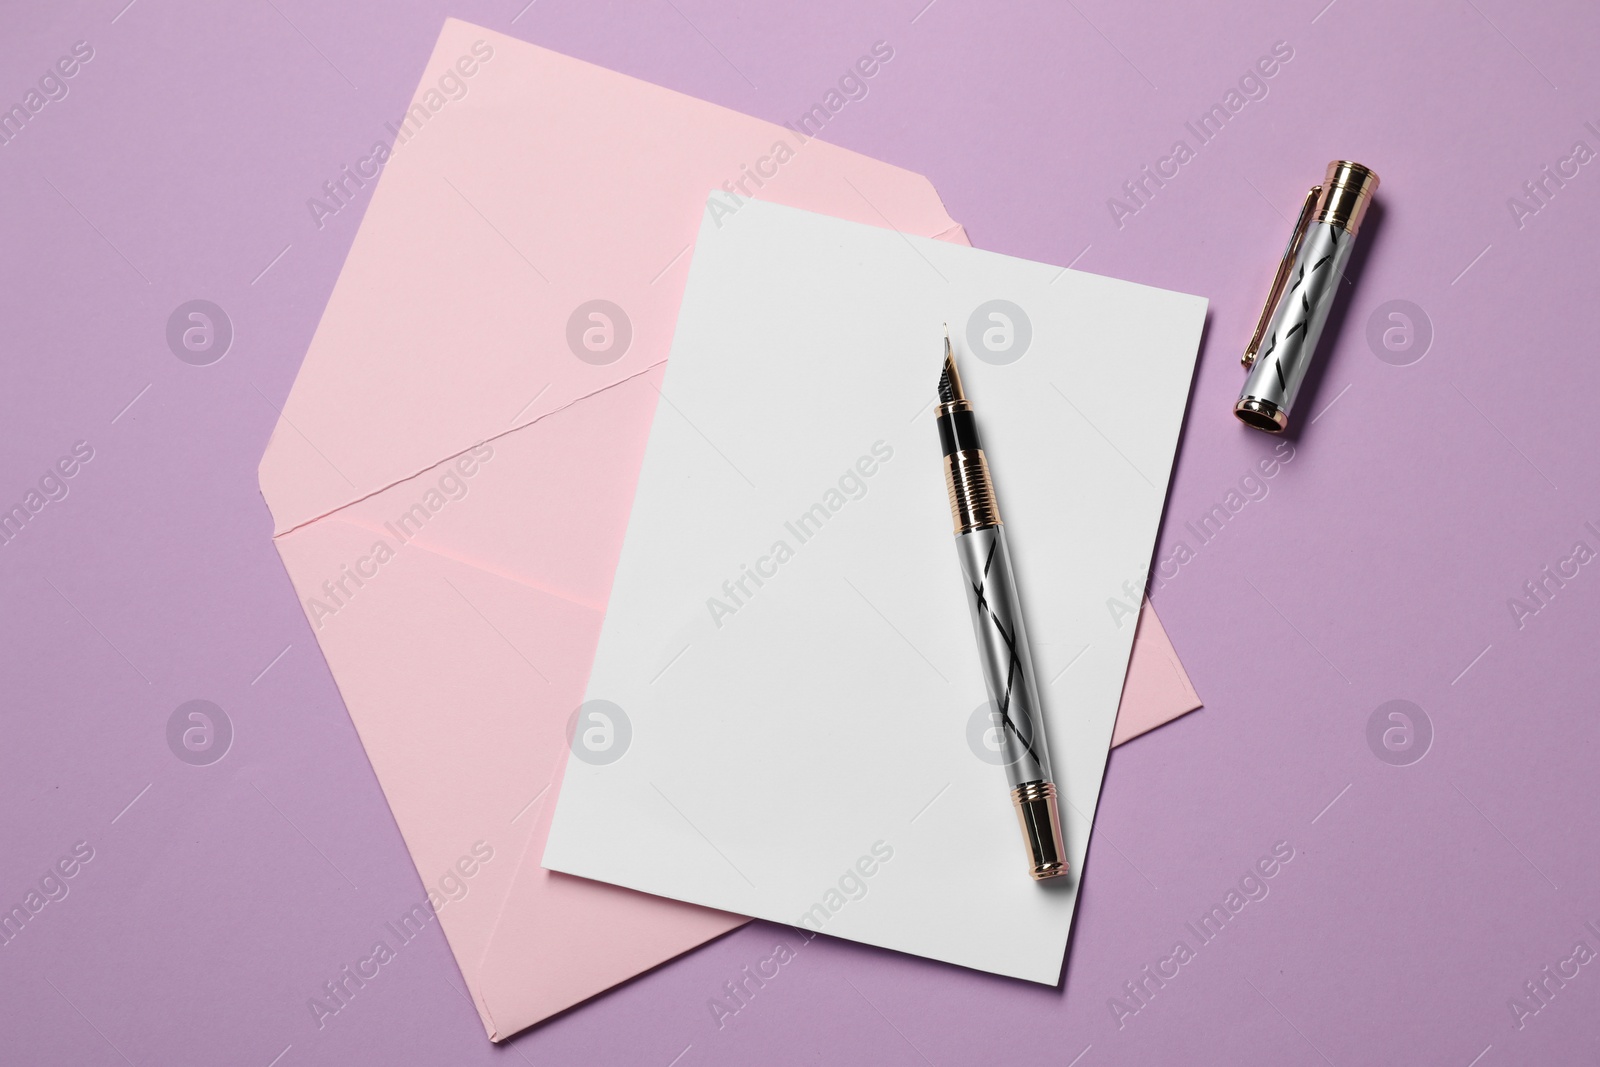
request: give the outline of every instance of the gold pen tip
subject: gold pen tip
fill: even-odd
[[[941,404],[965,399],[964,391],[955,362],[947,325],[946,323],[945,344],[945,359],[938,386],[938,397]]]

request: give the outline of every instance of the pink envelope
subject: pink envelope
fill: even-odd
[[[259,469],[277,546],[430,897],[413,915],[419,925],[435,910],[490,1038],[498,1041],[747,921],[743,918],[546,871],[538,864],[612,581],[706,191],[732,185],[765,199],[917,235],[966,242],[925,178],[788,130],[452,19],[447,20],[392,153],[374,151],[355,177],[378,185]],[[1199,705],[1149,605],[1144,605],[1121,715],[1137,733]],[[760,189],[745,175],[755,168],[767,175]]]

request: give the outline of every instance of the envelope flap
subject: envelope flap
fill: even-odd
[[[728,225],[748,197],[769,199],[922,236],[959,232],[927,179],[815,139],[453,19],[446,24],[404,122],[396,124],[391,148],[379,143],[331,187],[323,205],[331,212],[372,182],[379,183],[260,466],[260,484],[279,534],[356,501],[488,440],[575,402],[665,359],[707,190],[723,190],[709,210]]]

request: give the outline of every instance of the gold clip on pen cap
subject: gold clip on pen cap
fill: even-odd
[[[1233,411],[1245,424],[1275,434],[1287,429],[1289,414],[1304,378],[1350,258],[1355,239],[1380,179],[1373,171],[1357,162],[1335,161],[1329,164],[1323,182],[1308,192],[1275,275],[1269,295],[1241,361],[1250,372]]]

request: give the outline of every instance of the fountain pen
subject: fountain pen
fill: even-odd
[[[952,352],[947,329],[943,372],[939,381],[936,415],[956,544],[990,704],[1026,849],[1030,876],[1041,881],[1068,873],[1054,785],[1045,739],[1040,698],[1003,526],[987,461]]]

